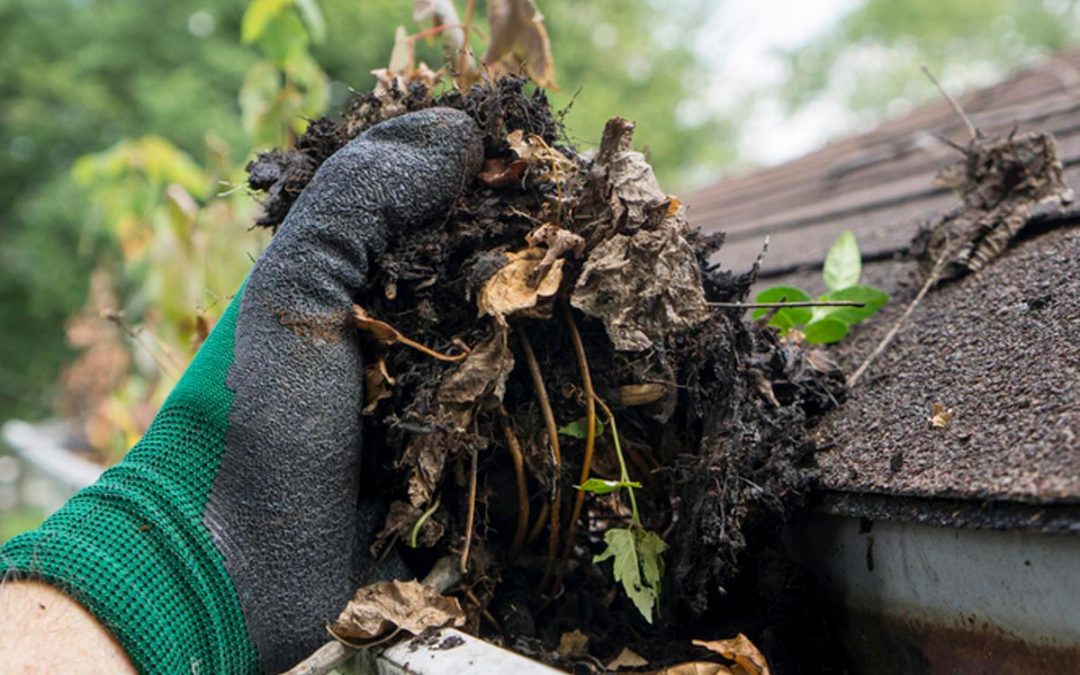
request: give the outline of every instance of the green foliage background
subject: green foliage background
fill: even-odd
[[[35,418],[48,414],[61,367],[73,356],[64,340],[64,324],[85,302],[90,271],[104,262],[120,268],[123,258],[117,238],[86,185],[77,184],[70,169],[77,157],[106,150],[122,140],[156,134],[169,139],[201,166],[240,166],[255,148],[243,128],[236,92],[259,53],[239,40],[244,0],[0,0],[0,382],[0,420],[15,416]],[[708,0],[539,0],[553,42],[560,91],[552,96],[557,108],[575,100],[567,120],[572,134],[583,147],[596,144],[604,119],[616,113],[638,120],[637,144],[647,149],[664,185],[673,192],[685,188],[688,175],[732,161],[740,120],[709,118],[693,127],[678,123],[677,108],[705,97],[710,67],[693,52],[705,15],[718,7]],[[782,91],[767,93],[785,100],[792,112],[823,96],[841,100],[852,110],[878,115],[899,97],[914,102],[933,94],[917,74],[917,64],[927,62],[945,79],[979,82],[1078,39],[1077,0],[865,0],[835,27],[787,55],[792,75]],[[370,87],[369,70],[386,64],[396,24],[413,29],[410,0],[320,0],[329,30],[326,41],[311,50],[330,78],[330,108],[342,106],[351,87]],[[426,47],[428,61],[437,62],[437,47]]]
[[[123,139],[153,134],[164,136],[202,165],[221,162],[210,155],[227,147],[232,164],[242,164],[254,149],[242,127],[236,92],[259,53],[239,40],[245,0],[0,0],[0,382],[0,420],[15,416],[34,418],[47,414],[55,394],[57,374],[73,354],[64,342],[64,323],[85,301],[90,272],[103,261],[120,267],[122,259],[115,236],[85,189],[73,181],[70,168],[77,157],[105,150]],[[640,121],[638,143],[649,150],[663,179],[674,191],[684,167],[723,163],[728,157],[731,126],[714,119],[692,129],[674,122],[674,107],[691,96],[707,65],[696,61],[685,39],[661,44],[651,32],[667,9],[646,0],[608,0],[586,3],[569,0],[546,0],[541,3],[554,46],[561,91],[552,97],[562,107],[581,89],[567,120],[573,134],[584,146],[596,142],[605,117],[619,112]],[[344,105],[350,86],[361,90],[373,84],[368,71],[387,63],[396,24],[415,31],[410,0],[320,0],[329,28],[326,41],[311,49],[331,80],[331,109]],[[663,21],[690,35],[704,5],[683,2],[680,13]],[[438,64],[437,46],[424,55]],[[600,24],[603,40],[593,39]]]

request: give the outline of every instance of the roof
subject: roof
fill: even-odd
[[[841,492],[1047,503],[1080,503],[1080,256],[1080,210],[1055,207],[1041,210],[1006,254],[978,273],[927,294],[888,350],[874,364],[844,405],[828,416],[814,432],[828,451],[819,453],[825,487]],[[933,184],[934,173],[957,156],[937,135],[964,142],[967,130],[944,100],[793,161],[701,190],[687,198],[691,222],[707,231],[726,230],[728,242],[718,255],[720,262],[736,270],[748,267],[768,235],[771,247],[763,265],[762,284],[795,284],[820,293],[820,266],[831,243],[845,230],[855,231],[864,255],[864,281],[885,288],[894,298],[881,313],[857,329],[834,351],[844,366],[853,371],[915,295],[914,264],[898,258],[922,224],[958,204],[952,193]],[[993,87],[968,94],[960,101],[978,127],[989,134],[1008,134],[1012,128],[1054,132],[1070,186],[1080,185],[1080,49],[1062,53]],[[935,402],[954,412],[945,428],[932,428],[928,421]]]

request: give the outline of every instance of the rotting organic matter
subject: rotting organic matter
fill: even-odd
[[[708,616],[717,628],[732,634],[769,613],[765,602],[724,596],[738,578],[749,549],[770,550],[780,526],[805,495],[815,478],[804,426],[844,398],[844,379],[825,353],[780,339],[773,330],[745,319],[744,309],[710,307],[709,303],[744,301],[757,272],[734,273],[707,262],[723,240],[694,231],[679,200],[663,193],[644,156],[632,149],[633,123],[616,117],[608,124],[595,156],[579,154],[568,141],[542,92],[526,94],[524,80],[511,76],[434,97],[426,79],[359,96],[341,120],[317,120],[292,151],[265,153],[249,166],[252,187],[266,192],[263,225],[277,226],[310,175],[333,150],[386,117],[438,104],[463,110],[477,122],[485,137],[486,165],[443,221],[392,239],[374,266],[373,284],[357,315],[369,337],[365,445],[378,453],[370,460],[369,483],[383,486],[390,516],[371,553],[411,542],[435,556],[468,552],[468,572],[461,588],[469,629],[555,663],[561,631],[587,630],[594,658],[611,659],[628,645],[654,663],[677,661],[703,624],[687,635],[687,618]],[[666,542],[658,612],[650,627],[629,599],[614,592],[608,569],[592,562],[605,546],[605,532],[629,526],[633,514],[616,494],[584,494],[575,488],[582,476],[634,485],[636,527]],[[615,456],[614,433],[561,435],[556,430],[584,417],[595,401],[606,402],[617,425],[623,458]],[[575,499],[583,499],[578,523],[570,523]],[[767,585],[759,569],[755,588]]]

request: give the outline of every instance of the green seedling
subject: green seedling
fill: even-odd
[[[820,302],[847,301],[861,303],[863,307],[790,307],[777,310],[767,324],[777,328],[785,335],[793,329],[799,330],[809,344],[824,344],[838,342],[846,336],[852,326],[875,314],[889,299],[888,294],[878,288],[858,283],[861,276],[861,254],[854,234],[847,230],[836,241],[828,252],[823,269],[823,278],[828,291],[816,300]],[[810,302],[814,299],[802,289],[791,286],[773,286],[757,294],[754,302],[763,303],[790,302]],[[767,315],[768,309],[756,309],[752,316],[757,319]]]
[[[641,488],[641,483],[630,481],[614,417],[606,405],[596,399],[607,415],[613,444],[620,469],[620,477],[618,481],[590,478],[576,488],[583,491],[601,495],[626,491],[631,507],[631,520],[628,528],[609,528],[605,534],[606,550],[592,558],[595,564],[612,559],[615,582],[621,583],[627,595],[648,623],[652,623],[654,610],[659,600],[664,566],[662,556],[668,545],[656,534],[643,528],[636,501],[635,490]],[[582,430],[587,428],[580,419]]]

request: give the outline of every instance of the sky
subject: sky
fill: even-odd
[[[710,106],[721,114],[745,108],[748,98],[757,90],[782,84],[788,73],[780,51],[799,46],[832,26],[846,13],[859,5],[859,0],[816,0],[810,1],[774,0],[755,0],[751,2],[723,2],[708,20],[697,45],[698,52],[715,66],[708,96]],[[854,118],[841,104],[826,97],[807,106],[794,116],[786,118],[776,98],[762,97],[756,100],[744,126],[739,150],[742,160],[751,165],[772,165],[800,156],[819,147],[831,137],[856,131]]]

